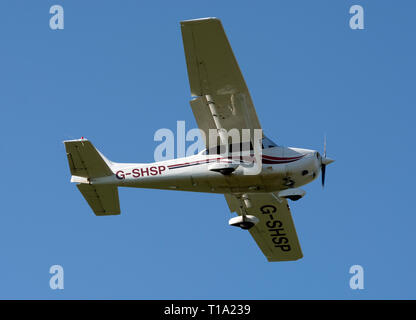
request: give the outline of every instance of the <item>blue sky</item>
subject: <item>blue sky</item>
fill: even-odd
[[[0,298],[80,299],[292,299],[353,299],[416,298],[416,280],[414,186],[414,142],[416,51],[414,36],[416,4],[409,1],[294,1],[182,1],[28,1],[14,0],[0,2],[0,107],[0,148],[2,168],[0,230]],[[177,120],[186,120],[187,130],[197,126],[188,103],[190,97],[179,20],[213,16],[221,19],[250,90],[258,115],[266,134],[282,145],[322,150],[323,136],[327,134],[328,155],[337,161],[328,168],[325,190],[317,180],[306,187],[306,197],[290,206],[305,257],[297,262],[268,263],[248,233],[228,226],[229,210],[222,195],[120,188],[121,216],[96,218],[71,180],[62,140],[86,137],[111,160],[122,162],[151,162],[156,145],[152,135],[160,128],[175,129]],[[56,3],[65,9],[65,30],[52,31],[49,27],[49,8]],[[65,290],[49,289],[49,267],[56,264],[64,267]],[[349,289],[349,267],[355,264],[363,265],[365,290]],[[355,4],[362,5],[365,11],[365,30],[351,30],[349,8]]]

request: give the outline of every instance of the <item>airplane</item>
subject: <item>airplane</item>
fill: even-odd
[[[300,260],[303,256],[287,200],[296,201],[305,196],[305,191],[298,187],[313,182],[321,172],[324,187],[326,166],[334,161],[326,156],[326,140],[323,154],[313,150],[280,146],[264,135],[249,92],[220,20],[216,18],[202,18],[180,22],[192,99],[190,105],[200,130],[205,133],[214,131],[218,133],[214,143],[210,142],[206,149],[192,156],[150,163],[117,163],[109,160],[93,146],[89,140],[84,138],[64,141],[71,175],[71,182],[75,183],[96,216],[120,215],[118,187],[147,188],[224,194],[229,210],[238,214],[229,220],[229,225],[248,230],[269,262]],[[233,129],[243,136],[243,131],[249,129],[250,134],[246,140],[231,141],[223,134]],[[255,131],[262,133],[256,138]]]

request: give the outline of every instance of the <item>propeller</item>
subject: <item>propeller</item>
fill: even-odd
[[[324,137],[324,150],[323,155],[321,158],[321,173],[322,183],[322,187],[324,187],[325,183],[326,166],[331,163],[335,161],[334,160],[327,157],[326,154],[326,134]]]

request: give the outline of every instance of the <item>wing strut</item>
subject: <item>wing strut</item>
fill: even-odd
[[[217,109],[214,100],[211,96],[212,95],[205,95],[206,100],[215,124],[219,137],[220,135],[221,144],[225,146],[227,146],[228,142],[227,135],[220,121],[220,117],[217,111]],[[208,134],[208,139],[209,137],[209,132],[205,134]]]
[[[248,230],[255,226],[259,221],[259,219],[253,215],[249,215],[247,214],[247,210],[252,207],[248,194],[243,194],[241,195],[235,195],[236,198],[239,202],[239,207],[240,215],[229,220],[229,225],[234,226],[242,228],[240,229]]]

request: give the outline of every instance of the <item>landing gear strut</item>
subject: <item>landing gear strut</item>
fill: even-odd
[[[245,194],[238,198],[240,201],[240,211],[241,215],[237,217],[231,218],[229,221],[229,225],[239,227],[244,230],[248,230],[252,228],[255,224],[259,222],[258,218],[252,215],[247,215],[247,208],[251,208],[251,203],[246,194]]]

